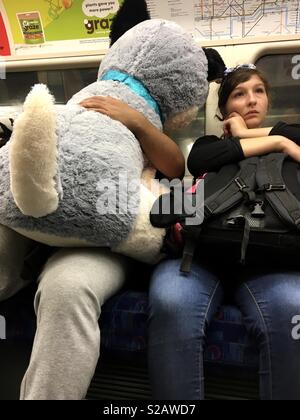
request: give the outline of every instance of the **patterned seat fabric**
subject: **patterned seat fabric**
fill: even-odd
[[[103,350],[127,355],[131,353],[134,358],[137,353],[145,353],[147,346],[147,319],[148,301],[146,292],[129,290],[120,293],[112,298],[104,305],[100,321],[101,329],[101,345]],[[258,354],[257,350],[249,338],[244,327],[241,312],[233,306],[223,306],[209,327],[204,358],[207,365],[218,367],[229,366],[249,368],[257,371],[258,363]],[[0,304],[0,313],[6,320],[6,340],[32,340],[36,326],[33,304],[34,287],[30,286],[14,297]]]
[[[114,297],[104,305],[101,317],[102,343],[103,348],[119,352],[145,352],[147,347],[147,313],[148,303],[147,294],[143,292],[126,291]],[[257,370],[258,364],[258,353],[256,348],[248,336],[239,310],[232,306],[223,306],[218,313],[209,327],[204,357],[205,362],[215,366],[225,365],[238,366]]]

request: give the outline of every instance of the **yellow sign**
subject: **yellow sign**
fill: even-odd
[[[112,0],[108,1],[100,0],[96,1],[88,0],[2,0],[10,25],[11,32],[15,44],[40,44],[51,41],[77,40],[91,38],[108,38],[112,20],[119,8],[123,0]]]

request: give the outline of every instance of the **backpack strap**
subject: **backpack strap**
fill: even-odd
[[[296,197],[291,193],[285,184],[282,174],[284,161],[287,157],[287,155],[280,153],[271,153],[271,154],[261,157],[257,173],[257,182],[259,188],[265,191],[265,195],[268,201],[274,209],[284,221],[300,230],[300,203]]]
[[[254,191],[257,166],[259,161],[257,157],[253,157],[244,160],[239,163],[240,169],[233,179],[232,179],[220,190],[213,194],[205,200],[204,209],[204,221],[212,217],[223,213],[231,208],[244,199],[248,202],[255,201],[256,196]],[[191,268],[194,253],[198,240],[199,236],[201,236],[201,226],[188,226],[184,224],[183,227],[183,232],[185,240],[185,243],[180,271],[184,273],[189,273]],[[244,253],[246,252],[247,243],[244,247],[245,248]]]
[[[239,162],[240,170],[233,179],[229,181],[225,187],[213,194],[205,200],[204,211],[204,217],[206,219],[212,216],[218,215],[223,213],[231,208],[244,198],[247,201],[255,201],[255,194],[254,189],[255,185],[256,173],[258,162],[258,157],[252,157]]]
[[[194,254],[198,239],[201,233],[201,226],[184,226],[182,232],[184,239],[185,244],[184,247],[183,254],[181,262],[180,271],[183,273],[187,274],[190,272]]]

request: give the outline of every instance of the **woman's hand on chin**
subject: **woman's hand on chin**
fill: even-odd
[[[247,138],[247,133],[249,129],[248,129],[246,124],[244,120],[241,115],[235,112],[232,112],[226,119],[223,124],[224,135],[227,136],[232,136],[242,138]]]

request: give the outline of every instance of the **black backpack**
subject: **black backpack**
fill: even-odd
[[[208,173],[203,180],[204,184],[204,206],[203,223],[196,225],[191,225],[186,223],[187,218],[199,217],[195,208],[195,194],[182,189],[181,201],[190,200],[190,211],[182,210],[178,212],[178,196],[172,189],[170,194],[159,197],[156,201],[151,211],[150,219],[153,226],[166,228],[176,223],[180,222],[185,242],[181,271],[189,272],[195,248],[199,245],[212,245],[221,244],[225,247],[238,245],[240,252],[240,262],[245,265],[247,249],[251,247],[263,257],[266,251],[283,256],[288,256],[300,259],[300,165],[283,153],[273,153],[259,157],[253,157],[245,159],[238,164],[225,165],[218,173]],[[166,199],[170,201],[170,212],[163,214],[162,210]]]

